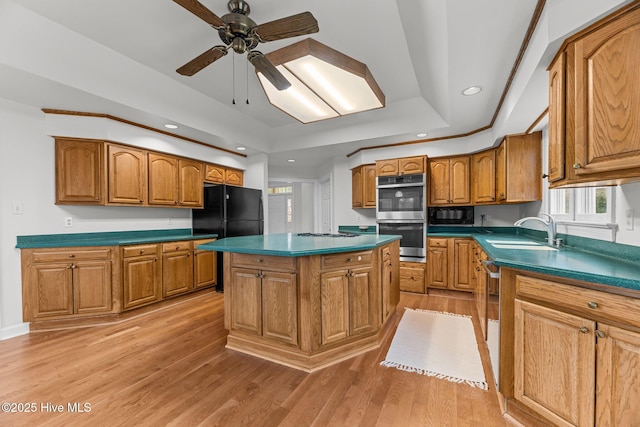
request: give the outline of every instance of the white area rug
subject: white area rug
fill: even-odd
[[[464,383],[487,390],[487,385],[477,344],[472,322],[470,317],[446,313],[411,309],[407,308],[399,324],[386,357],[381,365],[444,379],[454,382]]]

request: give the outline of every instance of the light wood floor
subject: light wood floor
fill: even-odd
[[[182,303],[114,325],[52,332],[37,332],[0,342],[0,402],[35,405],[36,413],[0,413],[0,426],[131,426],[135,425],[214,426],[427,426],[499,426],[510,425],[501,416],[488,364],[488,353],[483,343],[480,348],[490,389],[485,391],[465,385],[379,366],[390,344],[391,335],[381,348],[317,372],[309,374],[225,349],[226,333],[223,327],[223,295],[213,292]],[[402,294],[399,309],[410,307],[472,315],[474,311],[472,300]],[[90,412],[72,413],[68,411],[68,403],[90,404]],[[63,413],[47,412],[46,403],[63,406]],[[478,324],[473,321],[478,336]]]

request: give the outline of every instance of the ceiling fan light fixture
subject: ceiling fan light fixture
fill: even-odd
[[[303,123],[308,123],[340,116],[385,107],[385,97],[366,65],[310,38],[265,55],[287,79],[292,84],[291,88],[275,94],[275,88],[258,72],[261,84],[271,104],[275,106]]]
[[[461,93],[466,96],[471,96],[475,95],[479,93],[483,90],[483,87],[481,86],[471,86],[464,89],[463,89]]]

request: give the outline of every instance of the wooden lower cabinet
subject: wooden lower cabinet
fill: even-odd
[[[425,263],[405,262],[400,262],[400,290],[406,292],[425,293]]]
[[[162,294],[164,298],[188,292],[193,289],[194,285],[193,275],[194,267],[190,240],[189,241],[176,242],[164,243],[162,246]]]
[[[473,280],[473,258],[472,247],[473,239],[467,238],[441,238],[429,237],[427,241],[427,288],[435,288],[473,292],[475,286]]]
[[[151,245],[139,245],[123,247],[123,267],[122,271],[123,283],[123,308],[128,309],[156,302],[160,300],[162,296],[162,264],[159,244],[153,244]]]
[[[512,399],[546,422],[561,426],[617,426],[636,425],[640,417],[640,406],[634,403],[640,401],[640,369],[640,333],[638,326],[640,315],[640,296],[634,298],[558,282],[503,268],[501,280],[509,282],[502,285],[503,290],[515,287],[507,296],[501,295],[501,341],[513,343],[513,348],[503,345],[501,349],[501,373],[507,381],[500,383],[500,391],[508,400]],[[513,316],[513,326],[509,325],[509,316]]]
[[[113,310],[112,298],[111,277],[113,258],[113,248],[97,248],[31,249],[22,251],[23,277],[23,321],[36,321],[40,319],[63,317],[77,315],[88,315],[109,313]]]
[[[197,250],[198,246],[215,240],[216,239],[194,240],[193,245],[194,253],[193,258],[194,268],[193,272],[194,282],[194,289],[200,289],[217,284],[217,261],[216,252],[208,250]]]
[[[342,360],[379,347],[391,327],[399,300],[399,240],[371,250],[294,257],[225,253],[225,326],[229,329],[227,348],[275,361],[307,372],[311,372]]]
[[[246,268],[231,268],[230,294],[234,300],[243,302],[233,306],[230,315],[231,320],[230,325],[231,330],[241,330],[268,339],[295,345],[297,343],[296,274],[292,273]]]

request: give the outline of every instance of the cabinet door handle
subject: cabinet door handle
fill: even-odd
[[[154,262],[157,262],[158,261],[158,257],[155,257],[154,260]]]
[[[605,332],[604,332],[600,330],[596,330],[596,332],[595,333],[598,338],[605,338],[606,336]]]
[[[69,258],[73,258],[76,256],[73,254],[69,254]]]
[[[70,268],[72,269],[76,269],[78,267],[74,264],[72,264]]]
[[[260,278],[261,276],[259,272],[257,272],[256,274],[255,272],[255,277]]]
[[[257,261],[259,263],[261,263],[265,261],[261,258],[258,258]]]
[[[350,256],[347,260],[347,262],[352,262],[353,260],[352,256],[351,258]]]
[[[579,169],[583,166],[581,164],[577,163],[576,162],[573,166],[574,169]]]
[[[587,303],[587,306],[592,309],[597,309],[598,307],[598,303],[596,302],[591,301]]]
[[[580,332],[585,334],[589,332],[589,329],[587,327],[583,326],[579,328],[579,330]]]
[[[141,254],[142,254],[146,251],[143,249],[142,249],[138,252]]]

